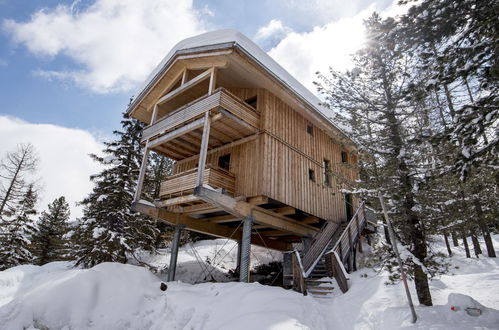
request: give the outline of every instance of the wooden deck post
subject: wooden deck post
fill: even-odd
[[[253,216],[247,216],[242,219],[243,223],[243,229],[241,241],[241,250],[240,263],[239,261],[240,267],[240,279],[239,277],[240,282],[249,282],[250,268],[251,239],[251,235],[254,218]]]
[[[173,236],[171,251],[170,259],[170,263],[168,271],[168,281],[173,281],[175,280],[175,276],[177,260],[178,252],[180,241],[181,235],[185,225],[179,224],[178,223],[175,227],[174,238]]]
[[[149,150],[148,146],[149,144],[149,140],[147,140],[144,149],[143,156],[139,173],[139,175],[133,201],[136,202],[140,200],[146,170],[148,161]]]
[[[197,186],[202,186],[204,179],[204,171],[206,163],[207,150],[208,146],[210,131],[210,126],[211,120],[209,112],[206,112],[204,118],[204,123],[202,139],[201,144],[199,160],[198,165]]]

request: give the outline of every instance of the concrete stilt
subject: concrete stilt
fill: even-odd
[[[172,242],[171,254],[170,259],[170,263],[168,271],[168,281],[173,281],[175,280],[175,276],[177,260],[179,246],[180,242],[180,238],[185,225],[176,225],[175,228],[174,236]]]
[[[243,224],[243,233],[242,231],[240,262],[239,261],[240,267],[240,282],[249,282],[250,255],[251,251],[251,235],[254,218],[255,217],[249,216],[242,218]]]

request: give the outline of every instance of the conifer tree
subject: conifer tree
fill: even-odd
[[[369,175],[368,184],[362,188],[374,189],[383,193],[387,198],[397,231],[403,244],[407,246],[414,257],[411,265],[420,304],[431,305],[432,301],[428,283],[428,275],[422,267],[430,264],[430,257],[428,252],[423,220],[418,210],[418,190],[420,179],[417,171],[421,160],[418,151],[418,143],[415,138],[419,133],[419,128],[414,123],[415,103],[405,94],[411,82],[408,78],[412,60],[409,55],[401,51],[400,46],[397,42],[397,22],[393,19],[382,20],[376,13],[365,22],[369,39],[367,45],[354,56],[355,69],[343,74],[331,70],[331,78],[320,75],[322,82],[319,86],[319,91],[325,94],[327,105],[343,113],[343,117],[334,118],[342,121],[351,127],[351,133],[375,160],[364,165],[363,171]]]
[[[6,154],[5,158],[0,161],[0,220],[13,215],[17,208],[17,204],[22,197],[28,185],[25,178],[26,174],[33,173],[36,169],[38,160],[33,147],[31,144],[24,144],[22,143],[17,145],[16,150]]]
[[[36,232],[33,236],[33,250],[36,264],[41,265],[45,264],[49,262],[63,260],[67,258],[67,251],[68,247],[64,236],[68,230],[68,222],[70,214],[69,206],[64,197],[61,196],[48,205],[48,212],[43,210],[38,222],[38,228]]]
[[[92,155],[92,159],[106,166],[104,170],[90,179],[95,183],[94,189],[81,203],[84,207],[84,215],[75,233],[73,240],[79,242],[74,256],[79,264],[89,267],[102,262],[126,262],[130,255],[138,248],[153,250],[158,232],[155,221],[132,210],[131,208],[142,157],[140,138],[143,125],[135,119],[125,118],[121,121],[122,131],[115,131],[116,140],[105,143],[104,156]]]
[[[30,263],[33,257],[30,251],[31,237],[35,229],[34,224],[34,217],[37,212],[35,208],[37,200],[37,195],[33,184],[30,184],[27,189],[22,198],[18,204],[18,209],[15,216],[10,221],[5,219],[0,223],[0,270],[15,266],[21,264]]]

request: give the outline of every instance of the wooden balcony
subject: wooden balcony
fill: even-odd
[[[162,201],[157,205],[164,207],[176,205],[184,205],[194,203],[199,199],[192,195],[193,191],[196,186],[197,172],[197,168],[168,177],[165,181],[161,183],[160,190],[160,198]],[[215,189],[220,189],[223,193],[235,194],[235,175],[218,167],[207,166],[204,171],[203,185],[209,186]]]
[[[175,160],[184,159],[199,154],[200,149],[204,114],[210,112],[212,120],[208,149],[215,148],[251,135],[257,133],[259,128],[259,114],[250,106],[223,88],[219,88],[210,95],[206,95],[187,104],[157,121],[143,130],[142,142],[149,141],[149,148]]]

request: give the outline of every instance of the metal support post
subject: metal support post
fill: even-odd
[[[241,241],[241,250],[240,263],[239,261],[240,267],[240,282],[249,282],[250,257],[251,249],[251,238],[252,228],[254,217],[252,216],[247,216],[242,219],[243,223],[243,229]]]
[[[176,266],[179,247],[181,235],[185,225],[179,224],[178,223],[175,227],[174,238],[173,236],[171,251],[170,259],[170,263],[168,271],[168,281],[174,281],[175,279]]]

